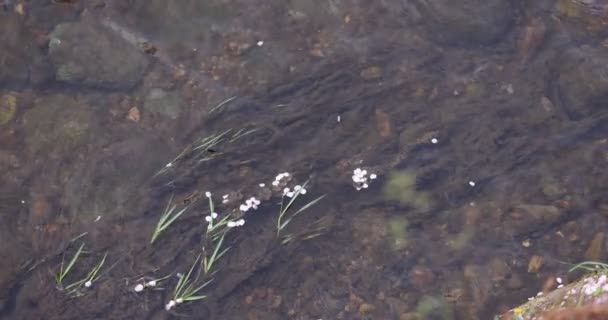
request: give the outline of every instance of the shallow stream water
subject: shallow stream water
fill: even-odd
[[[243,0],[19,1],[0,2],[0,319],[323,319],[489,319],[554,286],[556,276],[568,281],[568,268],[583,260],[606,261],[608,190],[608,64],[607,1],[552,0],[532,1],[490,0],[307,0],[271,1]],[[164,214],[181,213],[150,241]],[[196,290],[191,301],[177,287]]]

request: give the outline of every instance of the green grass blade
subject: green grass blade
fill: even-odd
[[[98,264],[89,274],[88,281],[94,282],[95,281],[100,277],[97,276],[99,272],[104,264],[107,256],[107,252],[106,252],[103,257],[101,261]]]
[[[199,254],[194,262],[191,267],[189,271],[186,275],[181,278],[176,287],[175,296],[176,298],[181,296],[184,290],[183,286],[189,284],[191,275],[200,258],[200,254]]]
[[[299,209],[299,210],[295,212],[293,216],[294,216],[303,211],[307,209],[315,204],[324,198],[327,195],[323,195],[313,200],[304,206]]]
[[[225,232],[220,238],[216,246],[212,255],[209,259],[205,265],[205,273],[208,273],[215,261],[218,257],[217,256],[220,248],[222,244],[225,237]]]
[[[582,269],[588,271],[596,271],[600,269],[607,270],[608,270],[608,264],[599,262],[591,261],[586,261],[578,264],[572,267],[569,271],[570,272],[574,271],[578,269]]]
[[[207,298],[207,296],[206,295],[203,295],[199,296],[194,296],[183,298],[181,298],[185,301],[192,301],[201,300]]]
[[[78,258],[82,252],[84,247],[84,243],[82,243],[77,251],[68,264],[64,271],[63,266],[63,261],[62,263],[60,271],[59,280],[59,284],[61,284],[61,283],[65,277],[69,273],[76,262]]]
[[[290,223],[292,219],[300,213],[306,210],[324,198],[327,195],[323,195],[308,203],[299,209],[294,213],[287,219],[282,223],[280,223],[280,219],[279,219],[278,230],[279,231],[283,229]],[[297,197],[294,195],[291,202],[289,203],[293,202],[293,199]],[[281,214],[279,218],[281,218],[283,218]]]
[[[223,101],[216,106],[212,108],[209,112],[209,114],[210,114],[216,111],[224,106],[230,102],[237,98],[237,96],[233,96]]]
[[[184,208],[174,215],[167,221],[163,225],[161,229],[161,231],[163,231],[167,228],[178,218],[189,208],[187,207]]]
[[[169,200],[167,207],[164,212],[159,219],[156,226],[150,241],[150,244],[153,244],[160,234],[166,229],[177,219],[189,208],[185,207],[178,212],[174,214],[173,213],[177,207],[175,205],[171,205],[173,196]]]

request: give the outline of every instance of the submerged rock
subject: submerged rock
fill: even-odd
[[[21,87],[27,84],[31,77],[35,78],[37,83],[48,77],[48,71],[45,75],[45,66],[48,66],[48,62],[37,45],[31,32],[24,27],[24,21],[19,15],[10,13],[0,12],[0,44],[0,86],[7,87]],[[32,77],[31,73],[35,74]]]
[[[163,116],[172,119],[177,119],[179,115],[184,102],[181,96],[174,92],[169,92],[159,88],[154,88],[149,91],[145,98],[144,103],[144,109],[152,114]]]
[[[605,106],[605,98],[608,97],[608,51],[604,48],[593,48],[589,46],[582,46],[582,47],[570,49],[563,53],[555,62],[558,66],[559,70],[559,76],[557,80],[557,84],[563,104],[563,106],[572,118],[581,118],[595,113]]]
[[[514,15],[513,1],[507,0],[464,0],[460,1],[444,0],[416,0],[416,7],[424,20],[429,33],[433,35],[436,41],[448,44],[487,44],[498,40],[509,30],[513,23]]]
[[[66,23],[58,25],[50,35],[49,50],[50,57],[54,67],[56,79],[67,83],[105,89],[127,89],[137,84],[145,72],[149,61],[145,55],[126,41],[101,26],[80,22]]]
[[[32,155],[40,153],[72,153],[79,147],[87,143],[93,128],[96,123],[93,111],[72,98],[61,95],[54,95],[40,98],[35,103],[35,107],[25,112],[24,119],[25,138],[28,148]]]
[[[606,301],[608,301],[608,280],[606,266],[598,268],[599,273],[591,273],[584,276],[578,280],[568,284],[562,284],[562,278],[556,278],[555,286],[558,288],[550,292],[540,293],[535,297],[530,297],[528,302],[510,310],[498,318],[505,320],[515,319],[522,320],[535,319],[539,320],[546,319],[605,319],[608,315],[608,311]],[[587,263],[580,266],[584,269],[594,269],[595,263]],[[597,317],[589,317],[589,315],[594,315]]]
[[[556,0],[553,9],[554,15],[560,18],[560,21],[574,27],[579,27],[583,30],[592,34],[603,36],[607,35],[606,23],[606,19],[608,16],[606,9],[608,6],[608,1],[604,0]]]
[[[63,192],[61,201],[69,215],[76,218],[80,221],[90,221],[101,215],[108,220],[117,216],[138,215],[149,190],[146,185],[167,160],[167,154],[171,153],[168,144],[152,133],[148,133],[149,136],[135,136],[110,145],[91,156],[86,160],[72,166]]]

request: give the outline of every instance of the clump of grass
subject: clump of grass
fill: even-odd
[[[210,156],[202,157],[206,154],[211,150],[217,145],[222,142],[227,134],[232,131],[232,128],[218,134],[214,134],[204,138],[194,145],[192,152],[199,152],[195,156],[199,164],[206,161],[210,160],[219,154],[215,153]]]
[[[69,292],[74,294],[79,295],[78,291],[78,287],[82,285],[86,288],[90,288],[93,284],[95,282],[100,278],[99,272],[103,266],[107,257],[107,252],[106,252],[100,262],[96,265],[93,268],[87,275],[86,277],[78,281],[66,286],[66,290],[75,289]]]
[[[212,271],[214,263],[224,255],[230,248],[221,249],[226,233],[224,232],[221,236],[217,242],[213,251],[211,255],[207,256],[205,251],[205,247],[203,247],[204,256],[202,266],[203,264],[203,270],[204,274],[210,276],[218,270]]]
[[[62,258],[62,261],[60,267],[59,272],[55,273],[54,276],[56,287],[60,290],[64,290],[64,281],[66,277],[70,272],[74,266],[79,257],[83,251],[84,247],[84,243],[82,243],[79,248],[70,261],[66,267],[65,262],[65,254]]]
[[[156,226],[149,244],[153,244],[160,234],[165,230],[178,218],[186,211],[188,207],[185,207],[179,211],[175,212],[177,206],[172,203],[174,197],[171,197],[168,203],[166,208],[160,218]]]
[[[199,265],[200,255],[199,255],[192,265],[187,274],[180,277],[175,287],[173,294],[173,298],[165,305],[165,309],[168,311],[176,306],[185,302],[191,301],[202,300],[208,297],[205,295],[200,295],[197,293],[207,286],[213,279],[206,281],[202,285],[198,286],[196,284],[198,281],[198,276],[192,278],[195,267]]]
[[[221,152],[216,152],[216,146],[222,143],[232,143],[241,138],[260,130],[256,128],[247,130],[243,128],[229,135],[234,130],[231,128],[219,134],[212,134],[206,137],[197,140],[187,146],[180,154],[175,157],[156,173],[153,177],[153,179],[164,174],[169,172],[175,168],[183,161],[187,159],[194,159],[198,165],[199,164],[209,161],[222,154]]]
[[[314,205],[327,195],[320,196],[306,204],[299,209],[292,213],[289,212],[298,197],[306,193],[306,188],[308,181],[301,186],[295,186],[293,193],[287,189],[286,189],[281,200],[281,207],[277,219],[276,228],[277,226],[277,236],[279,236],[282,230],[284,230],[291,221],[299,214]],[[285,199],[287,197],[291,199],[285,205]]]
[[[578,264],[572,267],[568,272],[572,272],[578,270],[582,270],[590,272],[594,272],[601,271],[607,272],[608,270],[608,264],[599,262],[591,261],[586,261]]]
[[[227,214],[217,222],[218,215],[215,211],[215,207],[213,202],[211,192],[205,192],[209,202],[209,208],[210,214],[204,218],[208,223],[202,247],[203,252],[202,267],[203,272],[207,276],[211,275],[213,266],[217,260],[221,258],[230,248],[230,247],[222,249],[223,242],[226,234],[231,228],[231,223],[235,223],[230,220],[231,215]],[[214,251],[207,251],[206,247],[215,245]],[[212,253],[209,256],[208,252]]]

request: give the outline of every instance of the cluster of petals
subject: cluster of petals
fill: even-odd
[[[286,187],[286,188],[283,189],[283,196],[287,196],[287,197],[291,198],[295,195],[302,194],[302,195],[306,194],[307,190],[300,185],[296,185],[291,191],[291,189]]]
[[[167,311],[171,310],[171,309],[179,304],[183,303],[185,301],[181,298],[177,298],[179,299],[171,300],[165,305],[165,310]]]
[[[240,205],[240,211],[245,212],[246,212],[251,209],[257,210],[257,209],[261,202],[257,199],[255,197],[251,197],[251,198],[246,200],[245,203]]]
[[[227,222],[227,227],[231,228],[243,226],[245,224],[245,220],[243,219],[238,219],[240,220],[232,221]]]
[[[364,169],[356,168],[353,172],[352,178],[354,186],[357,191],[368,188],[369,186],[370,181],[376,179],[377,175],[373,173],[368,176],[368,172]]]
[[[157,285],[157,281],[156,280],[153,280],[143,283],[138,284],[134,287],[134,291],[136,292],[140,292],[149,287],[154,287]]]
[[[280,173],[276,176],[274,182],[273,180],[272,185],[276,187],[280,185],[281,180],[285,178],[290,176],[291,175],[287,172],[283,172],[285,173]]]
[[[211,222],[218,217],[218,214],[214,212],[212,213],[211,214],[206,216],[205,219],[207,222]]]

